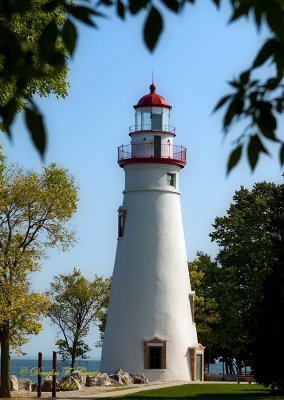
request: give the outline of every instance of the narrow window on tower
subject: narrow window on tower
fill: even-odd
[[[150,346],[152,347],[148,347],[149,355],[149,369],[161,369],[162,361],[162,346]]]
[[[126,218],[126,214],[127,210],[124,208],[120,207],[118,210],[118,237],[121,238],[124,236],[125,224]]]
[[[169,186],[176,187],[176,174],[172,173],[167,173],[167,183]]]
[[[159,337],[154,337],[153,339],[144,341],[144,368],[147,369],[166,369],[166,341],[158,338]]]

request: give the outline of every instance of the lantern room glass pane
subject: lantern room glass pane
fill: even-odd
[[[162,121],[163,126],[163,130],[165,131],[169,131],[170,121],[170,110],[166,108],[163,108],[163,123]]]
[[[142,130],[151,130],[151,107],[145,107],[143,108],[142,109]]]
[[[152,131],[153,130],[162,130],[162,120],[163,108],[161,107],[152,107],[151,124]]]
[[[170,111],[168,108],[160,107],[142,107],[137,109],[135,115],[135,130],[137,131],[141,130],[152,131],[169,131],[170,127]]]
[[[142,118],[142,113],[141,109],[137,109],[135,115],[135,130],[137,131],[141,130]]]

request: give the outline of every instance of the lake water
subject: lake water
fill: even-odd
[[[15,375],[20,378],[31,379],[33,383],[37,382],[38,361],[34,359],[11,359],[11,368],[10,375]],[[90,372],[94,372],[99,370],[100,364],[100,360],[79,360],[76,364],[76,369],[80,369],[83,373]],[[69,371],[69,365],[64,364],[59,360],[57,363],[57,380],[61,380],[62,376],[68,375]],[[52,371],[52,360],[43,360],[43,376],[46,372],[46,375]],[[44,375],[41,379],[44,380]]]
[[[36,359],[11,359],[11,370],[10,375],[15,375],[20,378],[31,379],[33,383],[37,382],[37,369],[38,363]],[[76,369],[80,369],[83,373],[99,371],[100,366],[100,360],[79,360],[76,364]],[[57,363],[57,370],[58,375],[57,379],[61,380],[62,376],[67,375],[69,371],[68,366],[64,365],[60,359]],[[218,362],[210,365],[210,373],[222,373],[222,363]],[[43,360],[43,373],[49,374],[52,370],[52,360]],[[43,375],[42,379],[43,381],[44,377]]]

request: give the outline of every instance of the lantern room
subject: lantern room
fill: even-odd
[[[182,146],[174,145],[175,128],[170,125],[170,115],[171,107],[163,97],[156,93],[156,86],[152,83],[150,86],[150,93],[142,97],[134,107],[135,111],[135,125],[130,127],[131,144],[127,145],[123,145],[118,148],[118,162],[122,168],[125,164],[136,163],[164,163],[175,164],[183,167],[186,163],[186,149]]]
[[[171,107],[163,97],[156,93],[156,86],[152,83],[150,86],[150,93],[142,97],[139,101],[134,107],[136,111],[135,116],[135,126],[131,130],[132,132],[136,131],[156,131],[173,132],[174,128],[170,126],[170,113]]]

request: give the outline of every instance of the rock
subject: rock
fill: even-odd
[[[147,377],[142,373],[139,373],[134,375],[132,374],[131,373],[132,380],[133,378],[133,383],[136,384],[141,384],[148,383],[149,381]]]
[[[75,376],[70,375],[70,376],[63,378],[61,382],[58,385],[58,389],[63,390],[61,391],[66,391],[81,390],[82,388],[82,387],[78,380],[73,377]]]
[[[81,373],[80,370],[76,370],[72,372],[71,372],[70,376],[71,376],[76,380],[82,385],[85,386],[86,382],[86,375]]]
[[[133,380],[133,379],[129,373],[124,371],[120,369],[117,372],[111,376],[114,380],[120,384],[125,385],[129,385],[134,383]]]
[[[37,383],[33,383],[35,384],[32,384],[32,390],[33,392],[37,392],[38,388],[38,384]]]
[[[95,374],[86,376],[86,387],[101,386],[108,386],[112,385],[116,381],[114,381],[105,373],[97,373]]]
[[[105,373],[101,373],[96,376],[96,382],[95,386],[109,386],[113,383],[110,377]]]
[[[18,379],[19,390],[32,391],[32,380],[29,379],[19,378]]]
[[[52,390],[52,378],[53,377],[49,376],[45,378],[41,388],[42,392],[51,392]]]
[[[92,376],[87,375],[86,377],[86,381],[85,386],[88,387],[92,387],[96,385],[96,376],[90,375]]]
[[[11,375],[10,378],[10,390],[13,391],[17,391],[19,390],[18,379],[15,375]]]

